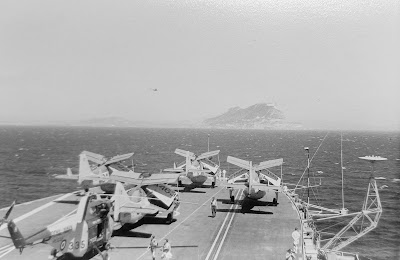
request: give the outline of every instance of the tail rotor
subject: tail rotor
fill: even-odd
[[[1,227],[3,223],[8,223],[8,218],[11,213],[12,210],[15,205],[15,201],[14,200],[10,207],[7,211],[3,218],[0,221],[0,225]]]
[[[16,248],[20,250],[21,253],[22,251],[26,244],[25,245],[25,240],[21,233],[15,224],[13,220],[8,220],[8,218],[10,215],[15,205],[15,201],[14,200],[10,207],[7,211],[3,218],[0,221],[0,226],[4,223],[6,223],[15,247]]]

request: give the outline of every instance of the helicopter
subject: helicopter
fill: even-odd
[[[105,192],[109,193],[113,193],[115,188],[115,183],[110,182],[109,178],[112,171],[110,168],[112,166],[116,168],[121,167],[126,168],[121,162],[128,159],[132,157],[134,153],[129,153],[121,155],[117,155],[110,158],[108,158],[102,155],[87,151],[82,151],[79,156],[79,173],[74,175],[69,167],[67,170],[67,174],[60,175],[56,174],[53,176],[58,179],[62,179],[77,180],[79,185],[85,188],[93,187],[98,186]],[[88,163],[91,162],[92,164]]]
[[[80,201],[77,208],[77,213],[45,227],[39,231],[24,237],[22,233],[13,220],[7,220],[16,202],[13,202],[0,223],[7,223],[9,232],[14,245],[22,253],[25,247],[32,246],[41,243],[50,244],[53,248],[50,255],[60,254],[67,259],[77,257],[89,258],[97,253],[102,249],[107,250],[110,246],[109,241],[111,238],[113,231],[121,228],[126,224],[134,224],[147,215],[156,215],[160,212],[168,212],[166,223],[171,223],[173,219],[173,213],[179,206],[179,199],[176,193],[170,195],[166,193],[171,191],[165,186],[160,184],[148,186],[154,196],[148,197],[143,189],[138,187],[128,194],[121,182],[117,181],[114,194],[91,194],[83,196]],[[158,193],[162,195],[163,199],[157,198]]]
[[[270,193],[275,193],[275,197],[272,201],[276,207],[278,199],[278,194],[281,190],[281,178],[276,175],[267,169],[276,166],[282,166],[283,162],[283,159],[278,159],[266,161],[262,162],[257,165],[253,165],[252,161],[248,161],[237,158],[230,156],[227,157],[227,162],[235,165],[240,167],[241,169],[235,173],[230,176],[230,177],[224,185],[234,188],[239,189],[243,189],[246,196],[251,199],[257,200],[262,198],[266,195]]]
[[[97,194],[92,194],[81,198],[77,209],[77,213],[66,218],[61,221],[52,224],[45,227],[38,232],[25,236],[21,232],[13,220],[7,220],[13,206],[11,206],[3,220],[7,225],[11,238],[16,249],[19,249],[20,253],[28,246],[33,246],[40,243],[50,244],[53,248],[51,254],[54,252],[60,254],[65,258],[84,257],[90,257],[96,255],[98,249],[108,249],[111,236],[113,231],[114,221],[111,214],[112,210],[112,202],[110,199],[101,197]]]
[[[184,184],[194,187],[197,187],[201,186],[207,182],[211,182],[211,187],[215,187],[216,177],[221,175],[221,171],[219,165],[209,159],[219,154],[220,150],[206,152],[199,155],[197,155],[189,151],[182,150],[176,148],[175,153],[182,156],[187,160],[178,165],[174,164],[173,168],[164,169],[164,172],[180,173],[178,182],[179,186],[184,186]]]

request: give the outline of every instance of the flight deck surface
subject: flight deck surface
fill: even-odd
[[[197,188],[189,192],[180,192],[181,204],[174,222],[168,225],[164,223],[164,218],[146,218],[131,226],[132,230],[116,231],[111,241],[112,248],[109,253],[112,259],[151,259],[151,254],[148,248],[151,234],[155,236],[161,247],[164,243],[163,239],[168,238],[172,246],[173,259],[200,259],[204,260],[219,259],[268,259],[272,260],[285,259],[286,250],[293,247],[291,234],[295,227],[300,227],[299,217],[295,208],[289,199],[283,194],[279,194],[278,206],[273,206],[264,199],[257,201],[244,199],[241,190],[235,191],[235,204],[230,203],[228,191],[221,186],[214,189],[208,188]],[[39,230],[63,217],[74,214],[81,197],[77,194],[63,194],[28,203],[17,205],[10,216],[15,222],[25,236]],[[47,259],[52,246],[42,244],[25,248],[21,255],[13,246],[5,224],[0,229],[0,259]],[[216,218],[211,217],[210,200],[214,195],[218,201],[218,208]],[[157,259],[161,259],[161,250],[157,250]],[[7,208],[0,210],[0,215],[4,215]],[[92,259],[101,259],[98,255]]]

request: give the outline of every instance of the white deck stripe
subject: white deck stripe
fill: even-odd
[[[1,256],[0,254],[0,258],[1,258],[11,252],[15,249],[14,246],[11,246],[11,247],[5,250],[2,251],[4,252],[0,252]]]
[[[227,234],[233,220],[234,216],[236,213],[233,211],[231,215],[231,218],[226,229],[223,237],[220,243],[215,256],[213,259],[214,260],[216,260],[218,257],[219,253],[221,249]],[[235,210],[237,209],[239,205],[238,204],[235,206]],[[242,193],[239,197],[240,199],[241,195],[242,197],[243,191],[242,189]]]
[[[201,205],[196,209],[180,223],[166,234],[160,239],[160,241],[170,234],[171,233],[182,224],[188,219],[196,212],[201,208],[209,201],[210,201],[211,197],[208,199]],[[142,258],[149,250],[149,246],[144,253],[137,258],[137,260]],[[224,189],[221,189],[213,195],[213,197],[221,191]]]
[[[16,223],[39,212],[40,211],[56,203],[56,200],[54,200],[52,201],[47,203],[25,214],[15,219],[14,218],[14,223]],[[63,196],[57,199],[57,200],[61,200],[71,195],[72,195],[72,193],[68,193]],[[6,225],[2,225],[4,226],[0,227],[0,231],[8,226]]]
[[[42,198],[35,200],[25,202],[20,204],[16,204],[15,207],[29,204],[41,201],[43,200],[52,198],[57,196],[61,196],[63,194],[56,194],[58,195],[53,195],[48,197]],[[6,210],[11,206],[6,206],[8,207],[1,208],[0,211],[5,210]]]
[[[0,248],[0,251],[5,251],[3,250],[10,246],[10,244],[9,244]]]
[[[206,260],[208,260],[211,255],[216,244],[221,233],[223,228],[224,228],[227,218],[228,220],[229,213],[229,211],[225,218],[223,224],[222,224],[218,233],[208,253],[205,259]],[[230,210],[235,206],[233,205],[231,205]],[[237,195],[240,191],[239,189],[236,194],[236,197]]]

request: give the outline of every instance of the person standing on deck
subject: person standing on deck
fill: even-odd
[[[149,245],[152,255],[152,259],[155,260],[156,254],[156,249],[158,245],[157,241],[156,240],[154,235],[151,236],[150,247]]]
[[[172,258],[171,247],[171,246],[168,239],[165,239],[165,242],[162,249],[163,253],[162,254],[161,259],[166,259],[168,260]]]
[[[234,188],[230,187],[228,189],[229,191],[230,201],[232,205],[234,202],[233,189]]]
[[[213,175],[213,179],[211,188],[215,188],[216,180],[216,175]]]
[[[102,255],[101,255],[103,260],[110,260],[111,259],[109,253],[108,255],[108,251],[106,250],[104,251],[103,251]]]
[[[295,253],[297,253],[298,243],[299,245],[300,233],[298,232],[298,228],[296,227],[294,231],[292,233],[293,243],[295,251]]]
[[[217,201],[214,196],[213,198],[212,196],[211,205],[212,217],[215,217],[216,215],[217,205]]]

